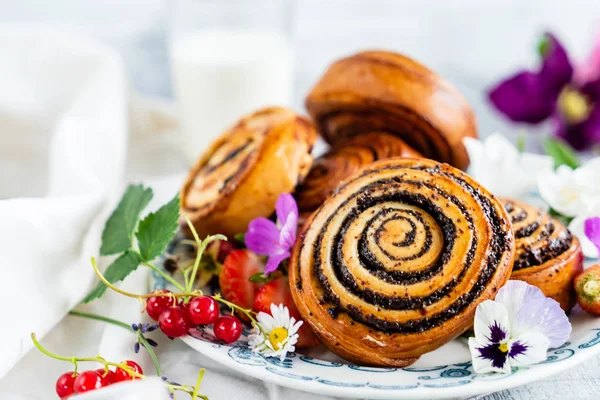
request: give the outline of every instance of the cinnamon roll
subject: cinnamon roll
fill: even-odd
[[[180,194],[182,211],[192,222],[201,237],[211,234],[221,233],[229,236],[246,231],[249,222],[258,216],[268,217],[274,212],[276,200],[281,193],[290,193],[309,171],[312,161],[311,150],[316,137],[316,133],[310,121],[285,108],[274,107],[263,109],[243,118],[234,126],[216,139],[191,170]],[[187,228],[187,224],[182,220],[183,229]]]
[[[398,138],[385,133],[373,132],[343,141],[315,160],[305,182],[297,188],[295,195],[301,214],[309,214],[316,210],[344,179],[375,161],[395,157],[420,157],[420,154]]]
[[[468,154],[461,140],[465,137],[477,137],[475,118],[470,107],[457,90],[428,68],[403,55],[384,51],[366,51],[342,59],[332,64],[306,98],[306,106],[324,139],[332,145],[345,138],[373,131],[381,131],[396,135],[425,157],[447,163],[464,170],[469,164]]]
[[[509,277],[514,255],[514,242],[509,218],[502,204],[471,178],[451,166],[424,159],[390,159],[376,162],[345,181],[307,221],[293,249],[289,267],[290,283],[294,300],[303,318],[331,351],[348,360],[363,365],[403,367],[415,362],[420,355],[438,348],[462,333],[472,325],[476,306],[483,301],[492,298]]]
[[[576,303],[576,298],[572,283],[576,275],[583,270],[583,256],[579,240],[559,221],[548,214],[534,207],[512,199],[501,199],[511,219],[515,236],[516,252],[513,271],[510,279],[521,280],[540,288],[545,295],[556,300],[566,312],[570,311]]]

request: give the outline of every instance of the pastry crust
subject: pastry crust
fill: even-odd
[[[312,161],[311,151],[316,137],[316,133],[310,121],[285,108],[280,107],[264,108],[243,118],[234,126],[219,137],[200,158],[190,172],[180,194],[182,213],[188,217],[201,237],[218,233],[230,236],[246,231],[248,223],[256,217],[268,217],[274,212],[276,200],[281,193],[292,193],[295,187],[308,174]],[[182,219],[182,226],[187,233],[187,223]]]
[[[425,157],[450,164],[464,171],[469,163],[468,155],[462,141],[463,137],[477,137],[475,118],[470,107],[457,90],[435,73],[413,60],[400,54],[383,51],[366,51],[342,59],[331,65],[306,98],[306,107],[325,140],[334,145],[342,139],[374,131],[388,132],[399,137]]]
[[[382,132],[373,132],[363,135],[344,140],[331,149],[325,154],[315,160],[309,173],[303,184],[298,187],[295,195],[300,213],[304,214],[306,218],[321,205],[334,191],[344,179],[357,172],[362,168],[376,161],[396,157],[402,157],[417,158],[421,155],[397,137]]]
[[[513,199],[501,199],[511,219],[515,234],[516,252],[514,265],[511,279],[524,281],[541,289],[546,296],[555,299],[567,313],[576,305],[576,298],[572,280],[583,270],[583,255],[579,240],[559,221],[537,208]]]
[[[471,178],[451,166],[424,159],[397,158],[377,162],[347,179],[307,221],[293,249],[289,267],[290,283],[294,300],[304,320],[331,351],[348,360],[363,365],[403,367],[416,361],[422,354],[436,349],[459,335],[472,326],[476,306],[485,300],[492,299],[509,278],[514,256],[514,242],[509,217],[501,203]]]

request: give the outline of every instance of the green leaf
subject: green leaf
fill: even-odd
[[[102,235],[102,242],[100,250],[100,255],[111,255],[123,252],[131,248],[133,233],[142,211],[148,204],[152,198],[153,194],[151,189],[140,184],[136,185],[129,185],[126,190],[117,207],[106,222]]]
[[[131,272],[135,271],[142,261],[143,261],[137,252],[128,250],[119,257],[108,267],[103,275],[108,282],[113,283],[120,281],[127,277]],[[95,288],[86,296],[83,302],[87,303],[102,296],[108,287],[103,282],[99,282]]]
[[[245,233],[238,233],[234,235],[234,239],[241,245],[245,248]]]
[[[263,272],[259,272],[254,274],[249,277],[249,281],[256,283],[268,283],[283,276],[283,273],[280,271],[275,271],[271,273],[267,275],[266,276]]]
[[[136,235],[141,256],[146,261],[151,261],[162,253],[175,234],[178,227],[180,204],[179,196],[177,194],[173,199],[153,213],[148,214],[140,223],[137,230]]]
[[[549,156],[553,158],[555,169],[562,165],[566,165],[574,169],[580,166],[580,162],[575,152],[569,145],[562,141],[556,139],[548,138],[543,142],[544,150]]]

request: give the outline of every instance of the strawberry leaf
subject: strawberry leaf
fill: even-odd
[[[152,198],[153,194],[151,189],[139,184],[137,185],[129,185],[118,205],[109,218],[106,223],[102,235],[102,242],[100,250],[100,255],[111,255],[123,252],[131,248],[132,243],[133,233],[142,211],[148,204]]]
[[[122,280],[132,272],[136,270],[140,263],[143,261],[141,257],[137,252],[128,250],[115,260],[106,270],[103,275],[106,280],[111,283],[114,283]],[[103,282],[99,282],[95,288],[86,296],[83,302],[87,303],[102,296],[108,287]]]
[[[164,205],[155,212],[147,215],[140,223],[136,235],[141,256],[146,261],[151,261],[162,253],[175,234],[178,226],[180,203],[179,197],[177,194],[171,201]]]

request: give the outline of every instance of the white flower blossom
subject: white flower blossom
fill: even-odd
[[[249,345],[252,351],[259,353],[267,357],[279,357],[282,362],[284,360],[288,352],[293,352],[299,336],[297,332],[302,325],[304,321],[296,321],[294,317],[290,317],[289,309],[281,304],[278,306],[271,303],[271,316],[267,313],[261,312],[257,315],[258,326],[254,325],[252,332],[249,336]]]

